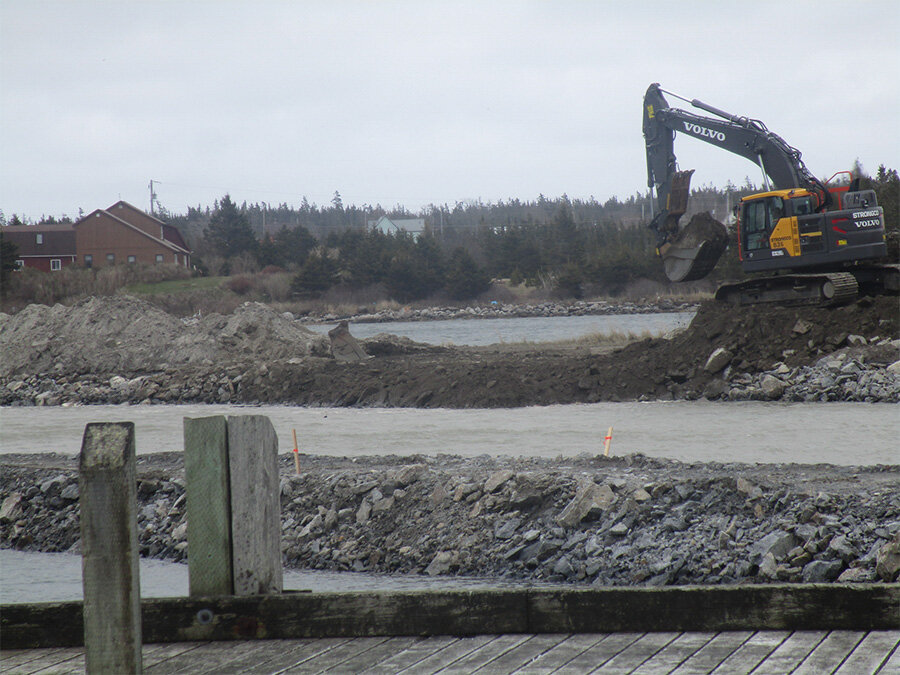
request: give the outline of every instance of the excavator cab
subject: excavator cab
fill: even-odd
[[[819,194],[804,187],[771,191],[747,196],[740,201],[739,232],[739,257],[745,272],[757,272],[808,269],[820,269],[842,263],[848,264],[881,258],[886,254],[883,220],[883,209],[877,205],[874,192],[870,190],[849,192],[845,191],[831,201],[832,209],[825,211],[819,203]]]

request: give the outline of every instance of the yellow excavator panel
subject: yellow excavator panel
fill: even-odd
[[[778,220],[769,238],[770,248],[773,252],[779,249],[785,249],[790,257],[800,256],[800,241],[797,221],[797,217],[789,217]]]

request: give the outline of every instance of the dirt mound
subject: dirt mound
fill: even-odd
[[[792,383],[790,378],[838,350],[852,350],[850,362],[837,364],[834,377],[826,373],[814,380],[864,379],[859,369],[897,362],[898,314],[896,297],[862,298],[851,305],[830,308],[757,306],[739,309],[711,301],[702,305],[688,329],[669,339],[646,339],[600,355],[585,347],[554,348],[501,345],[479,348],[449,348],[425,346],[382,334],[361,343],[370,357],[357,363],[341,363],[331,358],[328,338],[261,304],[247,303],[228,316],[212,315],[181,320],[133,297],[91,299],[71,307],[32,306],[12,317],[0,316],[0,404],[54,404],[66,402],[275,403],[310,405],[420,407],[509,407],[597,401],[714,398],[776,400]],[[897,400],[896,377],[887,388],[871,386],[851,400]],[[113,375],[136,380],[127,387],[112,385]],[[802,400],[818,400],[822,393],[805,387]],[[844,400],[829,393],[826,400]]]
[[[279,369],[261,386],[245,382],[240,394],[249,401],[286,402],[308,405],[435,407],[510,407],[564,403],[648,399],[691,399],[714,393],[727,374],[734,377],[766,371],[781,364],[791,368],[814,363],[827,354],[846,347],[850,335],[860,335],[868,343],[899,337],[896,298],[863,299],[852,305],[837,308],[781,307],[752,307],[736,312],[733,307],[712,301],[703,305],[688,329],[670,339],[646,339],[607,354],[593,355],[583,350],[513,350],[500,346],[477,349],[449,349],[439,352],[391,355],[350,366],[327,361],[308,361]],[[891,363],[897,359],[896,347],[865,348],[868,362]],[[727,352],[726,361],[718,368],[707,372],[706,364],[713,352],[720,348]]]
[[[688,329],[669,340],[651,339],[629,345],[613,355],[596,361],[591,368],[597,369],[597,376],[626,398],[643,396],[665,398],[702,393],[709,382],[720,377],[720,371],[725,368],[741,372],[756,373],[770,369],[781,363],[788,367],[809,364],[824,355],[846,346],[850,335],[860,335],[868,343],[887,338],[897,339],[900,328],[896,297],[862,298],[854,304],[838,307],[799,307],[755,306],[738,310],[725,304],[712,301],[703,304]],[[705,368],[709,357],[719,347],[728,352],[729,356],[722,367],[709,373]],[[896,350],[873,351],[873,355],[881,354],[889,362],[897,358]]]
[[[0,349],[4,355],[0,368],[0,377],[42,373],[65,375],[112,373],[122,375],[155,372],[170,366],[265,356],[269,358],[303,357],[314,353],[327,354],[327,340],[262,304],[247,303],[228,316],[212,315],[183,321],[148,303],[129,295],[86,299],[70,307],[31,305],[15,315],[0,317]]]
[[[62,373],[115,372],[119,370],[153,370],[155,364],[176,359],[183,353],[177,340],[185,330],[179,320],[163,311],[134,298],[113,296],[105,298],[89,298],[70,307],[62,306],[30,305],[20,312],[5,319],[0,327],[0,348],[4,354],[0,375],[7,376],[23,372],[32,373],[51,372]]]
[[[271,360],[298,358],[314,355],[327,356],[330,350],[328,339],[297,323],[290,314],[280,314],[262,303],[248,302],[239,307],[230,315],[225,316],[216,314],[209,315],[200,320],[192,337],[198,343],[212,345],[215,359],[225,360],[249,358],[263,358]]]

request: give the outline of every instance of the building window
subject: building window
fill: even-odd
[[[116,263],[115,262],[115,254],[113,253],[108,253],[106,256],[107,263],[112,264]]]
[[[132,264],[136,262],[136,256],[134,255],[128,255],[127,259],[127,263]]]
[[[22,259],[18,259],[15,261],[16,269],[17,270],[22,270],[25,266],[25,261]]]
[[[164,261],[164,257],[163,254],[156,254],[155,259],[157,263],[161,263]]]
[[[61,259],[50,259],[50,271],[60,271],[62,266],[61,263]]]
[[[39,245],[43,244],[43,234],[41,233],[36,233],[36,244]]]
[[[92,267],[93,258],[91,254],[85,254],[84,257],[84,265],[87,269]]]

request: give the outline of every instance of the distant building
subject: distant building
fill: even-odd
[[[64,224],[3,227],[4,237],[18,247],[17,262],[20,268],[26,267],[49,271],[57,271],[71,264],[79,264],[87,268],[119,264],[150,264],[169,263],[189,267],[191,253],[178,229],[169,225],[123,201],[119,201],[106,209],[98,209],[73,224]]]
[[[17,225],[2,228],[4,239],[14,244],[17,249],[16,265],[20,268],[32,268],[47,272],[59,270],[77,261],[75,242],[75,234],[72,223],[33,226]]]
[[[425,219],[403,219],[395,218],[393,219],[383,216],[375,221],[369,221],[370,228],[377,229],[386,234],[395,234],[399,232],[406,232],[412,235],[414,239],[421,235],[425,230]]]
[[[176,227],[171,226],[125,202],[121,201],[104,210],[98,209],[75,223],[76,247],[79,262],[86,267],[100,267],[113,264],[128,263],[169,263],[190,267],[190,252]]]

